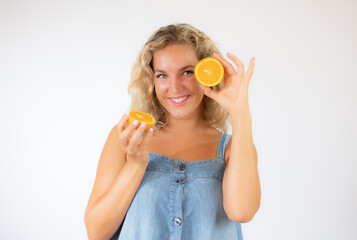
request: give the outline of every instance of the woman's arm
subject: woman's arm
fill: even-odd
[[[144,175],[149,159],[148,153],[144,151],[149,140],[153,132],[147,133],[145,139],[141,141],[144,129],[140,127],[135,130],[137,126],[132,124],[124,130],[124,124],[128,118],[124,116],[119,124],[112,129],[104,146],[99,162],[95,182],[86,210],[84,219],[87,230],[87,235],[90,240],[107,240],[116,232],[123,220],[140,184]],[[122,148],[124,141],[126,144],[126,148]],[[133,153],[136,153],[135,158]],[[132,154],[127,154],[129,152]]]
[[[227,53],[228,58],[232,60],[237,67],[235,71],[233,65],[217,54],[212,55],[222,63],[224,70],[224,86],[220,91],[216,92],[208,87],[202,86],[205,94],[219,103],[229,114],[231,118],[232,128],[232,136],[230,148],[230,155],[227,160],[228,162],[225,171],[223,181],[223,203],[225,211],[230,219],[237,222],[246,222],[251,220],[260,206],[261,192],[258,172],[257,167],[257,155],[252,136],[252,120],[248,100],[248,89],[249,83],[252,77],[255,64],[255,58],[251,59],[246,74],[244,71],[244,65],[239,58],[232,54]]]
[[[232,134],[229,158],[225,171],[223,179],[223,202],[224,208],[228,216],[232,221],[241,222],[246,222],[250,221],[258,210],[260,205],[261,193],[259,177],[257,166],[257,154],[252,137],[252,120],[250,112],[231,115],[232,123]]]
[[[141,168],[128,162],[123,167],[115,179],[111,187],[93,203],[89,203],[85,215],[85,223],[87,230],[87,235],[90,240],[107,240],[116,232],[122,222],[133,199],[145,173],[145,168]]]

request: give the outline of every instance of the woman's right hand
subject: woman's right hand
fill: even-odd
[[[132,124],[128,125],[128,120],[129,116],[126,112],[122,117],[117,125],[119,135],[119,139],[121,147],[126,154],[126,158],[127,162],[131,162],[137,166],[146,168],[149,162],[149,154],[146,149],[149,142],[153,134],[153,129],[148,130],[144,138],[142,136],[144,132],[145,128],[145,122],[139,125],[136,119]]]

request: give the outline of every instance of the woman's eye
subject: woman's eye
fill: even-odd
[[[182,74],[185,76],[195,73],[192,71],[186,71]]]
[[[159,78],[163,78],[167,76],[164,74],[160,74],[155,77]]]

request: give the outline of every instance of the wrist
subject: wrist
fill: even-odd
[[[126,163],[128,166],[129,167],[134,170],[143,170],[145,171],[148,165],[148,161],[147,163],[142,161],[141,159],[137,160],[127,155],[126,158],[127,162]]]
[[[251,112],[249,110],[248,108],[248,110],[234,111],[230,111],[229,114],[232,121],[235,119],[240,118],[251,118],[252,116],[251,117]]]

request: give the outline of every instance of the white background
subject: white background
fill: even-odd
[[[131,67],[139,51],[150,35],[158,28],[173,23],[189,23],[205,32],[216,42],[222,53],[230,52],[236,55],[244,62],[247,69],[250,58],[256,57],[255,69],[249,89],[249,98],[253,121],[253,137],[258,153],[259,169],[262,191],[261,207],[251,222],[242,224],[244,237],[248,240],[356,239],[357,217],[357,149],[356,145],[357,129],[356,65],[357,47],[357,2],[352,0],[314,1],[309,0],[235,1],[202,0],[198,1],[87,1],[82,0],[34,1],[0,0],[0,145],[0,239],[86,239],[84,212],[93,184],[100,154],[110,130],[128,108],[130,100],[127,90]]]

